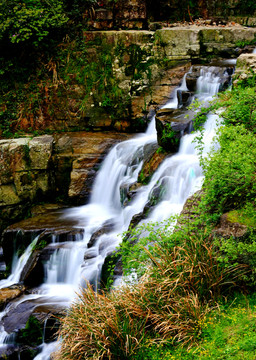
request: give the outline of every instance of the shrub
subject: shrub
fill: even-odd
[[[0,38],[8,38],[10,43],[29,42],[36,46],[48,35],[50,30],[60,27],[67,22],[68,19],[63,10],[63,3],[59,0],[51,0],[47,1],[43,0],[38,1],[32,0],[24,0],[20,2],[9,0],[3,0],[0,5],[1,22],[0,23]]]
[[[240,87],[235,88],[230,92],[226,92],[221,98],[219,105],[222,106],[224,105],[226,109],[222,114],[222,119],[223,117],[225,125],[244,125],[244,127],[250,131],[255,132],[256,124],[256,95],[254,87],[249,87],[243,88],[243,86],[238,86]]]
[[[255,163],[256,153],[256,140],[253,134],[247,132],[243,125],[242,126],[230,127],[222,128],[218,138],[220,146],[219,150],[212,150],[207,159],[203,160],[205,179],[203,187],[205,193],[201,207],[205,208],[208,213],[218,216],[230,210],[241,208],[248,202],[255,199],[256,193],[255,171],[256,171]]]

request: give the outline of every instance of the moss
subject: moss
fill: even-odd
[[[42,328],[42,324],[34,316],[30,316],[26,324],[24,329],[20,330],[17,337],[17,342],[20,343],[31,346],[36,346],[41,344],[42,342],[43,333]]]
[[[230,211],[227,216],[228,221],[232,223],[239,223],[239,224],[251,227],[256,228],[256,219],[255,217],[251,217],[250,214],[244,212],[244,210],[232,210],[234,211]]]

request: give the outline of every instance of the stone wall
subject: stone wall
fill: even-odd
[[[241,23],[251,26],[255,26],[256,18],[256,7],[253,1],[247,2],[240,0],[228,0],[224,2],[219,0],[196,0],[188,2],[186,1],[182,2],[178,0],[161,0],[157,1],[149,0],[117,0],[113,1],[107,0],[102,0],[89,15],[90,19],[88,22],[88,26],[93,29],[101,30],[106,29],[147,29],[148,23],[158,21],[166,21],[170,23],[181,21],[191,21],[200,17],[206,19],[210,18],[228,20],[233,19]]]
[[[190,60],[197,59],[201,59],[209,57],[237,57],[237,42],[249,42],[256,39],[256,29],[252,28],[234,27],[218,27],[210,26],[208,27],[192,26],[190,27],[181,27],[162,29],[156,31],[157,44],[161,47],[156,50],[158,51],[162,51],[169,60],[177,60],[186,59]]]
[[[146,0],[125,0],[111,1],[103,0],[99,3],[99,7],[95,9],[93,13],[90,14],[88,24],[89,27],[97,30],[118,28],[133,29],[139,29],[146,28],[147,24],[147,11]]]

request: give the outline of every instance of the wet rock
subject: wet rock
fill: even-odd
[[[150,192],[148,197],[148,201],[145,206],[143,210],[143,213],[147,215],[146,216],[153,210],[156,205],[164,199],[167,189],[167,182],[168,182],[167,178],[163,177],[159,182],[159,183],[154,186]]]
[[[28,300],[11,306],[8,312],[3,318],[3,325],[5,329],[9,333],[18,332],[23,329],[24,329],[28,321],[31,316],[35,317],[41,321],[42,321],[42,331],[44,325],[43,323],[46,319],[52,317],[50,316],[59,314],[64,311],[64,304],[54,304],[44,305],[37,302],[37,300],[33,301],[34,300]]]
[[[2,247],[0,247],[0,280],[3,279],[7,278],[6,277],[6,265],[4,260],[3,251]]]
[[[202,196],[204,191],[200,190],[199,190],[187,199],[184,205],[177,224],[177,229],[187,224],[193,224],[194,221],[197,220],[198,216],[198,206],[201,201]]]
[[[190,72],[192,73],[188,73],[186,77],[186,84],[189,91],[195,92],[197,87],[197,80],[200,75],[200,72]]]
[[[161,149],[159,149],[158,144],[156,147],[152,148],[152,151],[150,155],[144,162],[141,170],[138,176],[138,182],[145,184],[149,183],[150,180],[155,171],[156,171],[165,158],[170,155],[170,154],[165,151]],[[132,189],[130,189],[131,193]]]
[[[166,151],[173,152],[177,152],[179,145],[180,139],[183,135],[192,131],[193,127],[193,120],[195,113],[192,111],[186,111],[179,109],[170,109],[167,108],[159,110],[156,114],[156,118],[157,140],[159,145],[163,147]]]
[[[44,278],[44,268],[43,263],[39,262],[40,256],[40,251],[38,250],[34,250],[31,254],[21,273],[20,280],[22,282],[27,286],[31,287],[35,287],[40,285],[43,282]]]
[[[36,216],[48,213],[56,210],[60,210],[64,208],[63,204],[47,203],[44,204],[36,205],[31,208],[31,217]]]
[[[134,229],[139,223],[142,220],[146,218],[146,216],[144,212],[140,212],[140,213],[134,215],[132,218],[131,222],[130,222],[128,230],[124,240],[127,239],[127,234],[129,238],[130,231]]]
[[[116,246],[115,245],[116,243],[115,238],[114,238],[110,236],[104,236],[100,239],[99,248],[99,253],[104,257],[112,253],[114,250]]]
[[[67,241],[74,241],[78,238],[81,239],[84,231],[83,227],[79,227],[79,220],[67,217],[65,211],[58,211],[40,215],[29,219],[27,219],[10,226],[3,232],[2,241],[3,251],[5,262],[10,265],[15,251],[19,249],[22,253],[37,235],[41,235],[38,243],[41,249],[49,243],[52,242],[53,236],[56,241],[62,242]]]
[[[26,288],[24,285],[15,284],[7,288],[2,288],[0,291],[0,309],[3,309],[5,305],[11,301],[12,300],[20,296],[25,292]]]
[[[107,220],[100,229],[96,230],[92,235],[87,245],[88,248],[90,248],[94,246],[98,238],[104,234],[107,234],[113,231],[115,225],[112,220]]]
[[[142,184],[143,183],[134,182],[136,183],[130,184],[123,184],[120,188],[120,192],[121,202],[123,206],[127,206],[131,200],[135,197],[139,189],[141,188]]]
[[[84,259],[85,261],[96,257],[98,254],[98,249],[93,248],[89,248],[91,249],[86,250],[84,255]]]
[[[186,107],[189,106],[192,100],[192,92],[182,90],[178,90],[177,92],[178,102],[178,108],[182,107]]]
[[[65,135],[57,136],[56,141],[56,146],[57,152],[54,159],[54,163],[56,164],[56,187],[57,193],[66,194],[72,204],[79,205],[85,204],[90,195],[94,179],[99,166],[110,147],[122,140],[128,139],[130,135],[115,133],[103,133],[82,132],[78,133],[70,133],[69,136]]]

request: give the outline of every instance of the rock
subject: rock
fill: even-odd
[[[54,137],[47,135],[34,138],[33,139],[27,138],[4,140],[0,140],[0,232],[10,224],[18,221],[28,215],[29,209],[37,202],[53,201],[60,196],[67,203],[80,204],[84,204],[89,197],[94,179],[100,163],[103,159],[108,149],[115,143],[129,138],[129,134],[109,133],[100,133],[79,132],[81,133],[63,134],[58,134]]]
[[[84,255],[84,259],[85,261],[96,257],[98,256],[98,249],[94,248],[89,248],[91,249],[86,250]]]
[[[158,184],[154,186],[150,192],[148,197],[148,201],[145,206],[143,210],[143,212],[147,217],[152,210],[153,210],[156,205],[164,199],[167,189],[166,185],[169,183],[165,180],[167,180],[164,176],[163,178],[161,178]]]
[[[158,44],[162,46],[167,57],[171,59],[190,59],[194,57],[199,57],[200,53],[200,37],[198,28],[188,29],[181,27],[166,29],[157,30],[156,33]]]
[[[235,72],[233,76],[234,84],[238,83],[237,82],[237,81],[242,80],[242,81],[247,80],[253,77],[256,72],[256,54],[252,53],[253,54],[242,54],[238,57]]]
[[[178,90],[177,92],[178,102],[178,108],[182,107],[186,107],[189,106],[192,100],[192,92],[182,90]]]
[[[195,115],[194,111],[186,111],[178,109],[170,109],[167,108],[159,110],[156,114],[155,121],[156,121],[157,137],[158,144],[162,147],[167,151],[172,152],[177,152],[179,147],[180,138],[185,134],[191,132],[193,128],[193,123],[192,121]]]
[[[36,216],[51,212],[57,210],[61,210],[66,206],[62,206],[64,205],[62,204],[46,203],[44,204],[36,205],[31,208],[31,217]]]
[[[123,206],[127,206],[132,199],[136,196],[138,190],[141,188],[142,184],[143,183],[134,182],[136,183],[130,184],[123,184],[120,188],[120,194],[121,202]]]
[[[88,248],[90,248],[94,246],[96,241],[101,235],[111,233],[109,232],[113,231],[115,225],[111,220],[107,220],[100,229],[96,230],[92,235],[87,245]]]
[[[124,239],[123,241],[125,241],[127,239],[127,235],[128,237],[131,235],[129,235],[132,230],[138,225],[140,221],[146,218],[146,214],[143,213],[143,212],[139,212],[141,213],[136,214],[133,216],[128,229],[127,234]]]
[[[53,143],[53,137],[49,135],[45,135],[33,139],[27,138],[4,140],[0,140],[0,228],[0,232],[4,226],[12,221],[19,220],[20,217],[24,216],[29,206],[29,202],[38,201],[48,196],[52,190],[52,166],[51,162]]]
[[[143,184],[147,184],[150,180],[155,171],[156,171],[165,158],[170,155],[167,152],[163,151],[158,151],[159,148],[154,146],[152,149],[151,156],[145,159],[141,170],[138,176],[138,182]]]
[[[235,222],[230,219],[229,216],[230,213],[226,213],[221,216],[219,225],[214,229],[214,235],[220,237],[229,239],[228,238],[232,237],[235,239],[239,240],[243,240],[247,234],[248,232],[248,227],[238,222]]]
[[[202,196],[204,191],[200,190],[196,192],[186,200],[179,218],[178,221],[176,228],[178,229],[183,226],[187,224],[193,224],[193,223],[198,217],[198,206],[201,201]]]
[[[2,288],[0,292],[0,309],[3,309],[5,305],[11,301],[12,300],[20,296],[25,292],[26,288],[24,285],[19,285],[15,284],[7,288]]]
[[[200,75],[200,72],[190,72],[192,73],[188,73],[186,77],[186,81],[187,87],[189,91],[195,92],[197,87],[197,80]]]
[[[68,137],[67,134],[57,137],[56,142],[56,148],[58,151],[55,156],[54,161],[56,165],[56,179],[55,181],[58,193],[65,194],[69,197],[69,200],[72,204],[79,205],[85,204],[89,197],[91,192],[93,182],[98,168],[109,148],[119,141],[128,139],[130,135],[115,133],[117,132],[106,133],[78,132],[80,133],[70,133]]]
[[[42,135],[44,136],[39,136],[34,138],[29,141],[29,146],[30,168],[33,169],[44,170],[48,169],[49,165],[49,161],[51,157],[52,153],[53,141],[53,137],[49,135]]]
[[[14,249],[24,251],[36,236],[40,235],[38,242],[36,247],[42,250],[47,244],[52,242],[52,238],[54,237],[55,241],[58,242],[74,241],[78,239],[81,240],[84,231],[82,226],[79,228],[79,220],[73,219],[66,217],[65,211],[59,211],[52,212],[27,219],[10,226],[3,232],[2,242],[4,258],[7,265],[10,265],[13,259]],[[37,263],[38,257],[33,255],[29,261]],[[31,264],[32,268],[36,266],[36,264]],[[25,275],[23,275],[25,280]]]
[[[26,286],[33,287],[39,286],[43,282],[44,278],[44,267],[42,262],[39,262],[40,254],[40,250],[34,250],[31,254],[21,273],[20,277],[20,281],[24,283]]]

